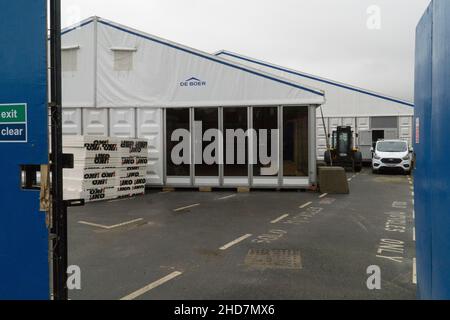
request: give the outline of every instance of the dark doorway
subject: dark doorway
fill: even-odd
[[[372,147],[375,148],[377,141],[381,140],[385,138],[385,131],[383,130],[373,130],[372,133]]]

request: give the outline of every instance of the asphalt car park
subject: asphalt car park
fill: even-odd
[[[235,300],[260,299],[415,299],[414,230],[413,194],[411,177],[403,175],[373,175],[369,169],[365,169],[359,174],[348,173],[351,194],[347,195],[330,195],[311,192],[262,190],[243,193],[227,190],[212,192],[200,192],[192,190],[168,192],[150,191],[144,196],[133,199],[94,203],[81,208],[71,208],[69,212],[69,264],[80,266],[82,277],[81,290],[70,290],[70,299],[228,299]],[[373,265],[380,270],[381,288],[367,287]]]

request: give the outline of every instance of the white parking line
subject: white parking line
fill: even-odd
[[[298,207],[301,209],[302,209],[312,204],[311,200],[310,202],[308,202]]]
[[[137,219],[129,221],[114,225],[109,226],[93,223],[88,222],[84,221],[78,221],[79,224],[82,224],[94,227],[96,227],[109,230],[116,228],[121,227],[128,225],[133,224],[137,222],[143,221],[143,218],[138,218],[140,219]]]
[[[416,266],[416,258],[413,258],[413,267],[412,278],[412,282],[413,284],[417,284]]]
[[[192,208],[201,205],[199,204],[193,204],[191,205],[179,208],[173,210],[174,212],[178,212],[184,210]]]
[[[413,220],[415,220],[415,211],[413,208],[412,213]]]
[[[142,295],[148,292],[153,289],[154,289],[171,280],[181,275],[182,273],[183,272],[176,271],[172,273],[140,289],[120,299],[121,300],[133,300]]]
[[[329,193],[325,193],[321,195],[320,194],[319,198],[323,198],[327,196],[328,194]]]
[[[416,234],[415,227],[413,227],[413,241],[416,241]]]
[[[227,244],[219,248],[221,250],[226,250],[231,247],[239,243],[252,236],[252,234],[247,234],[243,236],[238,238]]]
[[[234,197],[236,197],[236,194],[232,194],[234,195],[230,195],[219,198],[216,200],[223,200],[228,199]]]
[[[279,222],[289,216],[289,214],[285,214],[276,219],[272,221],[271,220],[271,224],[274,224]]]

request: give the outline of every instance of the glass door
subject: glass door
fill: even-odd
[[[271,187],[279,185],[279,172],[280,166],[278,118],[278,106],[273,106],[271,107],[254,107],[252,121],[256,136],[256,149],[254,149],[257,153],[254,158],[253,167],[253,186],[260,187]]]
[[[223,185],[232,187],[239,186],[248,186],[249,184],[248,146],[248,139],[247,135],[248,125],[248,107],[223,107],[223,130],[224,137],[223,146],[224,154]]]
[[[176,186],[191,186],[191,161],[192,163],[191,153],[192,145],[191,147],[190,113],[190,108],[181,108],[179,109],[166,109],[166,176],[167,174],[166,183],[167,185]]]
[[[206,186],[210,187],[219,186],[219,170],[220,158],[219,149],[220,145],[219,120],[219,115],[218,108],[196,108],[194,111],[194,155],[194,182],[195,186]]]
[[[309,116],[309,107],[283,107],[283,113],[282,111],[283,121],[283,186],[302,187],[309,186]]]

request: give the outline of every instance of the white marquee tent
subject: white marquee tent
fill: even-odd
[[[83,20],[79,25],[65,29],[62,33],[63,95],[63,132],[67,135],[91,135],[148,138],[150,143],[149,154],[148,182],[153,185],[182,186],[212,186],[308,187],[316,183],[315,144],[316,108],[325,102],[324,92],[287,78],[231,61],[147,34],[98,17]],[[241,123],[243,129],[271,127],[287,134],[284,138],[303,146],[286,145],[281,132],[279,154],[282,164],[278,173],[271,177],[257,177],[254,164],[246,164],[246,169],[229,167],[223,164],[207,168],[194,164],[176,167],[170,163],[169,155],[171,146],[170,133],[176,126],[192,129],[193,120],[207,119],[212,127],[223,130]],[[191,135],[191,150],[197,143]]]

